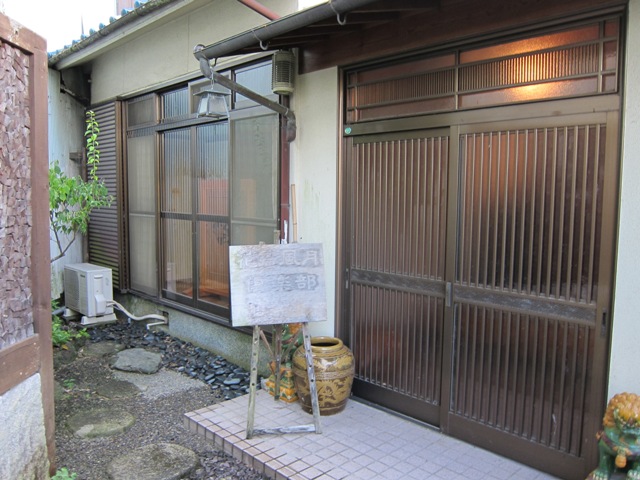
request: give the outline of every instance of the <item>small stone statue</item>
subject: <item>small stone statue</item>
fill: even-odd
[[[597,433],[599,452],[599,466],[588,478],[594,480],[609,480],[616,468],[627,472],[626,480],[640,480],[640,396],[632,393],[622,393],[614,396],[609,402],[603,420],[603,430]]]

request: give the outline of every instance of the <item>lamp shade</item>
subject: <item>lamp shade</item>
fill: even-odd
[[[229,116],[229,111],[226,97],[230,95],[230,93],[221,87],[213,85],[194,94],[194,96],[200,97],[197,112],[197,117],[202,117],[225,118]]]

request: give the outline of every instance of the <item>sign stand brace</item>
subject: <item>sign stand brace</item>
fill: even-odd
[[[246,438],[251,439],[254,435],[269,434],[303,433],[310,432],[321,433],[320,416],[316,382],[312,356],[310,336],[308,330],[308,322],[302,322],[303,339],[311,400],[314,424],[263,429],[254,429],[255,406],[258,374],[259,343],[261,332],[260,325],[254,325],[253,332],[251,361],[249,403]],[[281,350],[282,346],[281,337],[282,325],[276,325],[275,338],[275,378],[275,400],[279,400]]]

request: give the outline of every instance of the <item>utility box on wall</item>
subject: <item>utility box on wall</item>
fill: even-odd
[[[65,265],[64,273],[65,305],[65,317],[74,317],[74,311],[82,315],[81,324],[90,325],[115,322],[116,318],[113,308],[113,299],[112,276],[111,269],[87,263]]]

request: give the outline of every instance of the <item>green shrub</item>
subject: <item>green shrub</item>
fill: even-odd
[[[77,330],[64,323],[62,318],[54,315],[52,318],[52,342],[54,346],[63,348],[71,341],[89,338],[89,333],[84,329]],[[56,309],[58,304],[57,301],[52,301],[52,311]]]
[[[51,480],[74,480],[78,477],[76,473],[72,473],[67,470],[67,468],[60,468],[52,478],[51,476]]]

